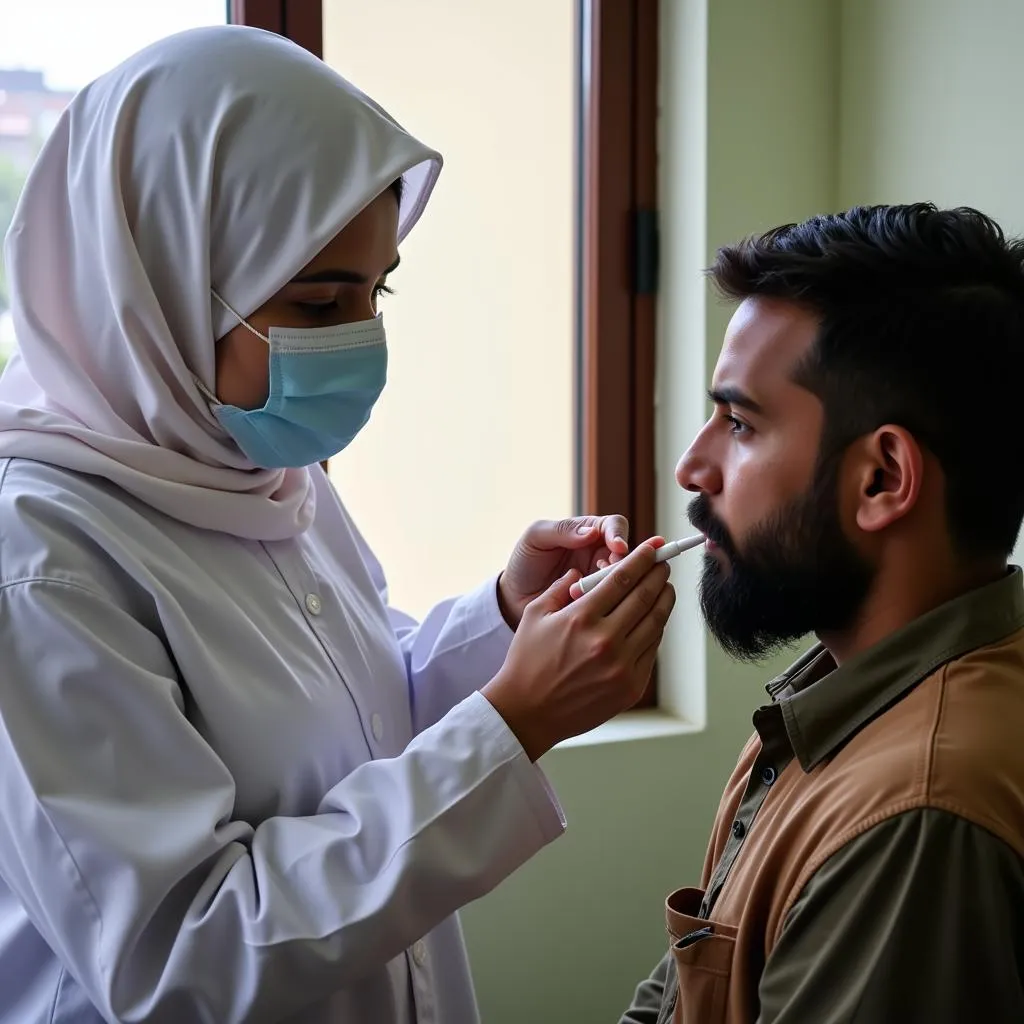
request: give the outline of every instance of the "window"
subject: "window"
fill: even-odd
[[[395,604],[421,616],[441,597],[467,590],[502,567],[522,529],[536,516],[567,517],[574,511],[574,305],[575,151],[574,14],[571,0],[521,0],[516,4],[482,4],[475,0],[425,4],[418,0],[391,0],[373,4],[331,0],[324,5],[324,59],[445,155],[446,164],[427,214],[403,246],[403,267],[390,279],[397,295],[381,302],[393,354],[387,390],[367,430],[331,465],[331,475],[372,545],[385,562]]]
[[[398,295],[383,309],[393,353],[388,388],[367,429],[330,468],[332,478],[387,569],[394,604],[416,614],[500,569],[521,529],[535,516],[557,517],[584,510],[628,513],[636,539],[655,533],[654,429],[655,313],[657,278],[656,158],[657,0],[526,0],[514,5],[455,0],[439,5],[413,0],[322,0],[234,0],[233,18],[294,37],[378,100],[418,136],[445,153],[446,167],[427,215],[405,244],[402,268],[392,280]],[[642,703],[654,703],[653,686]]]
[[[6,235],[22,185],[33,161],[67,103],[80,88],[138,50],[163,37],[191,27],[226,23],[225,0],[177,0],[173,3],[140,3],[135,0],[37,0],[31,3],[7,3],[0,18],[0,238]],[[15,344],[3,267],[0,262],[0,370]]]

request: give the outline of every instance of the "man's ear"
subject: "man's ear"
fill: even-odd
[[[914,437],[904,428],[893,425],[884,425],[862,439],[857,447],[857,499],[856,522],[859,528],[867,533],[880,531],[908,514],[916,505],[923,484],[924,460],[922,449]]]

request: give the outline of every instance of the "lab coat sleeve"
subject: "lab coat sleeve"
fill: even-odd
[[[388,611],[388,615],[403,653],[409,682],[413,729],[418,732],[437,722],[457,703],[489,681],[502,666],[514,634],[505,621],[498,604],[496,575],[466,595],[443,601],[430,610],[421,622],[390,606],[387,583],[382,567],[364,540],[354,531],[361,556]]]
[[[186,719],[185,695],[163,641],[109,598],[67,583],[43,579],[0,587],[4,653],[0,691],[0,872],[34,924],[108,1022],[278,1022],[389,961],[459,907],[487,892],[562,831],[563,821],[536,771],[484,697],[472,694],[395,758],[364,763],[326,793],[316,816],[267,819],[255,827],[232,817],[234,783],[226,767]]]

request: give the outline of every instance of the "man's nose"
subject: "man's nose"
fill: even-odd
[[[677,463],[675,477],[680,487],[691,492],[698,493],[717,494],[721,489],[722,477],[716,463],[711,459],[702,442],[702,437],[698,436]]]

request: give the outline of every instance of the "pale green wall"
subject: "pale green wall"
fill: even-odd
[[[841,126],[839,201],[843,204],[931,200],[941,205],[973,205],[992,215],[1013,233],[1024,232],[1024,5],[1014,0],[845,0],[842,7]]]
[[[843,0],[841,13],[840,160],[838,199],[841,205],[932,201],[941,206],[971,205],[996,218],[1009,234],[1024,234],[1024,3],[1016,0]],[[1024,540],[1020,538],[1013,558],[1024,564]]]
[[[463,918],[485,1024],[616,1021],[636,982],[660,957],[664,944],[663,899],[672,888],[697,881],[708,831],[723,783],[750,728],[750,715],[763,693],[759,688],[772,670],[741,670],[710,654],[706,729],[695,735],[556,750],[543,763],[566,808],[570,831],[490,896],[466,910]],[[703,412],[702,395],[724,326],[725,311],[699,294],[690,303],[699,269],[717,245],[748,231],[833,206],[835,186],[834,144],[836,7],[828,0],[663,0],[661,187],[665,251],[659,396],[660,529],[675,535],[685,503],[672,484],[672,469]],[[679,620],[662,672],[680,671],[688,659],[681,643],[694,624]],[[695,609],[680,602],[680,611],[692,618]]]
[[[659,505],[662,531],[675,535],[687,500],[673,485],[671,469],[703,415],[702,392],[715,357],[728,312],[707,295],[697,273],[718,244],[773,224],[861,202],[933,201],[977,205],[1015,231],[1024,231],[1024,77],[1024,4],[1015,0],[662,0],[662,63],[661,200],[665,249],[659,361]],[[489,897],[463,915],[485,1023],[614,1022],[635,981],[659,957],[663,944],[662,900],[670,889],[696,880],[720,787],[748,730],[762,681],[773,671],[736,668],[703,641],[692,604],[692,566],[672,570],[683,597],[664,651],[664,673],[685,673],[689,686],[707,668],[706,730],[696,735],[553,751],[544,762],[571,820],[568,834]]]

